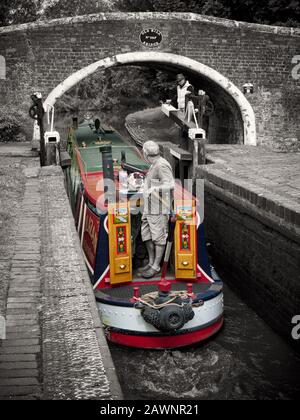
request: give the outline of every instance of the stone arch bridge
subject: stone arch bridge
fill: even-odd
[[[300,29],[295,29],[251,24],[185,13],[107,13],[51,20],[15,26],[0,28],[0,53],[2,70],[0,80],[0,104],[13,104],[25,109],[30,105],[30,94],[34,91],[41,91],[47,103],[52,104],[65,92],[81,80],[94,72],[108,67],[138,65],[150,66],[173,72],[184,71],[196,86],[208,92],[215,105],[215,112],[210,122],[211,135],[215,143],[242,143],[251,145],[262,144],[274,146],[291,139],[300,141]],[[253,84],[254,93],[244,93],[243,86],[249,82]]]

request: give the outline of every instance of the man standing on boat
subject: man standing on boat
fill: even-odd
[[[142,219],[142,230],[141,228],[142,239],[146,246],[148,252],[149,260],[147,266],[142,269],[141,274],[143,278],[149,279],[158,275],[161,269],[160,264],[163,257],[166,245],[168,233],[168,227],[173,191],[175,186],[175,182],[171,166],[167,160],[160,156],[159,145],[153,141],[149,141],[144,144],[143,151],[145,159],[151,164],[145,180],[144,191],[144,211]]]

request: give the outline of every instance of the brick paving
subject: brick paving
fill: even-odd
[[[254,184],[280,197],[285,201],[294,202],[300,205],[300,153],[278,153],[262,147],[254,147],[219,145],[208,145],[207,149],[208,157],[215,163],[214,167],[224,171],[230,176],[235,176],[236,178],[248,181],[250,186]]]
[[[36,399],[41,398],[42,394],[41,361],[41,327],[40,322],[41,300],[41,285],[40,266],[41,262],[40,245],[41,206],[40,187],[38,178],[39,168],[33,168],[28,175],[24,172],[26,179],[24,194],[21,207],[21,213],[18,223],[18,228],[15,240],[15,251],[12,259],[6,313],[6,338],[3,342],[0,351],[0,397],[25,397]],[[34,179],[30,173],[34,173]]]
[[[43,168],[41,177],[43,225],[42,230],[42,269],[44,306],[42,318],[43,330],[43,358],[44,398],[71,398],[108,399],[120,397],[120,391],[115,377],[114,368],[106,342],[97,311],[94,297],[83,261],[78,239],[68,201],[64,189],[63,177],[60,168]]]
[[[228,191],[268,214],[281,224],[288,228],[295,238],[300,235],[300,153],[280,153],[261,147],[251,147],[236,145],[207,145],[207,159],[214,164],[205,166],[201,172],[205,178],[221,188]]]
[[[18,219],[20,215],[20,204],[23,198],[25,181],[23,171],[29,166],[33,167],[39,164],[38,160],[30,150],[30,145],[21,143],[17,148],[15,144],[11,145],[7,144],[0,144],[0,315],[5,316],[8,287],[13,254],[15,249],[15,238],[18,226]]]
[[[0,341],[0,399],[122,399],[122,394],[111,357],[101,325],[94,297],[82,256],[80,247],[64,187],[63,175],[60,168],[51,167],[47,168],[29,167],[23,172],[25,179],[23,196],[18,214],[20,219],[15,222],[17,226],[11,258],[6,306],[6,340]],[[16,149],[13,153],[24,153]]]

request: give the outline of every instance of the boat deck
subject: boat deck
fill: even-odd
[[[131,299],[133,296],[133,288],[137,286],[137,284],[131,284],[129,285],[106,289],[102,289],[99,291],[109,296],[114,298],[125,299]],[[158,291],[157,282],[150,284],[143,284],[138,286],[140,291],[140,296],[150,293]],[[193,286],[193,291],[195,294],[207,292],[210,289],[211,285],[210,283],[194,283]],[[187,290],[187,282],[175,282],[177,283],[172,283],[171,288],[172,291],[183,291]]]

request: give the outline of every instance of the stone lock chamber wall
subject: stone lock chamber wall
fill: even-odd
[[[220,275],[225,275],[226,281],[271,327],[287,339],[300,352],[300,341],[292,340],[291,334],[292,328],[292,318],[300,312],[300,222],[299,213],[289,212],[275,201],[269,201],[248,189],[239,187],[238,183],[233,183],[225,178],[221,178],[208,168],[203,167],[199,172],[199,176],[205,178],[205,225],[207,242],[211,244],[210,252],[217,267],[223,271]]]
[[[250,81],[254,84],[255,94],[246,96],[255,111],[258,139],[258,143],[275,146],[289,139],[299,140],[300,106],[300,89],[299,80],[295,71],[295,57],[299,52],[300,29],[282,28],[242,23],[192,14],[169,13],[109,13],[52,20],[4,28],[0,28],[0,54],[6,59],[7,73],[6,80],[0,80],[0,104],[9,103],[17,104],[22,109],[27,109],[30,102],[30,94],[34,91],[42,91],[44,98],[61,82],[74,72],[103,58],[113,57],[117,54],[139,51],[154,51],[171,53],[190,58],[208,66],[217,71],[242,90],[245,83]],[[208,91],[216,105],[216,114],[210,129],[215,142],[241,142],[241,130],[238,112],[235,108],[234,100],[223,95],[205,80],[200,78],[199,82],[208,87]],[[155,28],[163,34],[162,42],[154,47],[144,46],[140,40],[140,32],[148,28]]]

